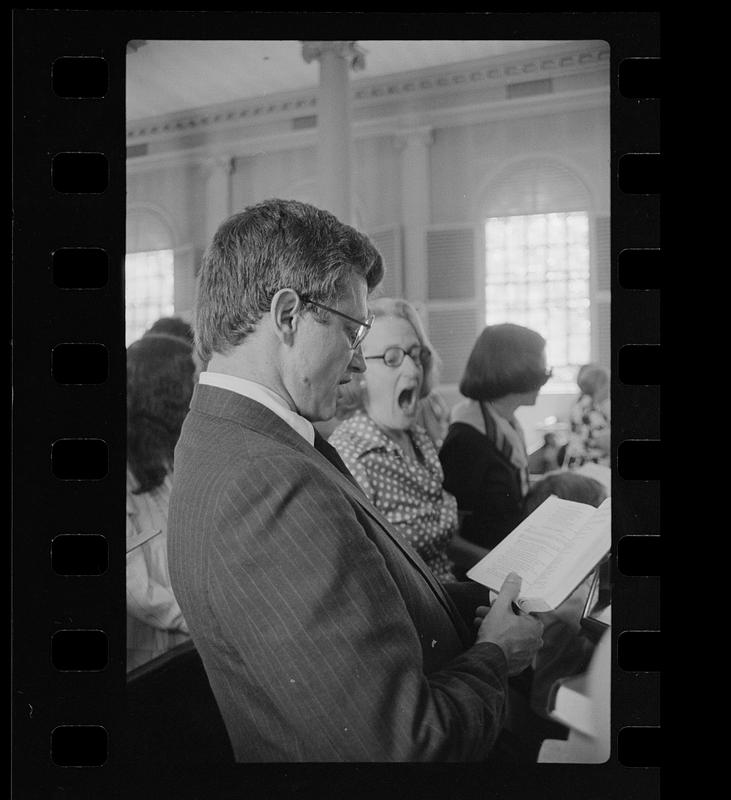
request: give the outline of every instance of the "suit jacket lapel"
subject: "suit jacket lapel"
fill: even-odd
[[[411,547],[406,544],[400,537],[392,532],[388,521],[378,509],[371,503],[349,472],[350,479],[342,472],[319,451],[314,450],[318,457],[322,459],[332,478],[351,498],[357,502],[364,511],[384,532],[397,546],[412,565],[424,578],[440,602],[444,606],[459,628],[463,623],[462,619],[457,614],[451,600],[446,593],[441,583],[436,579],[431,571]],[[303,445],[308,445],[303,439]]]
[[[363,510],[396,545],[429,586],[436,597],[449,614],[458,630],[462,630],[465,624],[441,584],[412,548],[404,543],[399,536],[392,532],[388,521],[366,496],[350,473],[345,474],[321,452],[311,445],[282,419],[260,403],[228,390],[197,383],[191,401],[191,408],[210,415],[228,418],[262,435],[268,436],[293,448],[319,463],[328,473],[333,481],[353,500],[358,503]],[[327,447],[333,447],[326,442]]]
[[[356,486],[360,487],[353,475],[349,471],[336,449],[315,430],[314,448],[320,453],[347,478]]]

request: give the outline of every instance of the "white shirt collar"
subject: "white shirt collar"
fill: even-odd
[[[315,434],[312,423],[297,413],[291,410],[282,397],[272,390],[262,384],[246,379],[221,373],[205,371],[201,373],[198,379],[199,383],[229,390],[262,404],[276,414],[313,446]]]

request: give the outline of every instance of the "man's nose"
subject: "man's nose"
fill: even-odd
[[[362,373],[366,371],[367,367],[362,351],[361,344],[353,351],[353,355],[349,365],[350,372]]]

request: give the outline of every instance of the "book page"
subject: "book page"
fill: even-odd
[[[532,583],[530,594],[525,590],[525,597],[533,596],[543,598],[553,609],[562,602],[592,570],[605,553],[611,548],[611,504],[608,497],[598,509],[594,510],[584,524],[565,545],[563,549]]]
[[[586,674],[582,674],[563,681],[556,687],[553,700],[553,707],[550,711],[551,717],[573,729],[590,736],[595,735],[594,712],[588,691]]]
[[[522,577],[522,583],[519,603],[526,611],[543,611],[554,608],[568,596],[591,570],[611,546],[610,506],[609,497],[598,510],[592,506],[551,496],[522,522],[480,562],[467,572],[468,577],[496,591],[500,588],[508,573],[514,571]]]

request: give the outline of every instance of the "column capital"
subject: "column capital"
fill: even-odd
[[[228,154],[216,154],[204,158],[201,163],[203,173],[206,178],[210,177],[215,173],[226,175],[232,174],[233,168],[233,157]]]
[[[428,125],[416,128],[408,129],[394,133],[394,145],[399,151],[408,147],[420,147],[427,148],[434,142],[434,129]]]
[[[329,52],[333,53],[347,62],[349,67],[356,71],[365,69],[365,51],[354,41],[302,41],[302,56],[307,64],[314,60],[319,60],[324,53]]]

